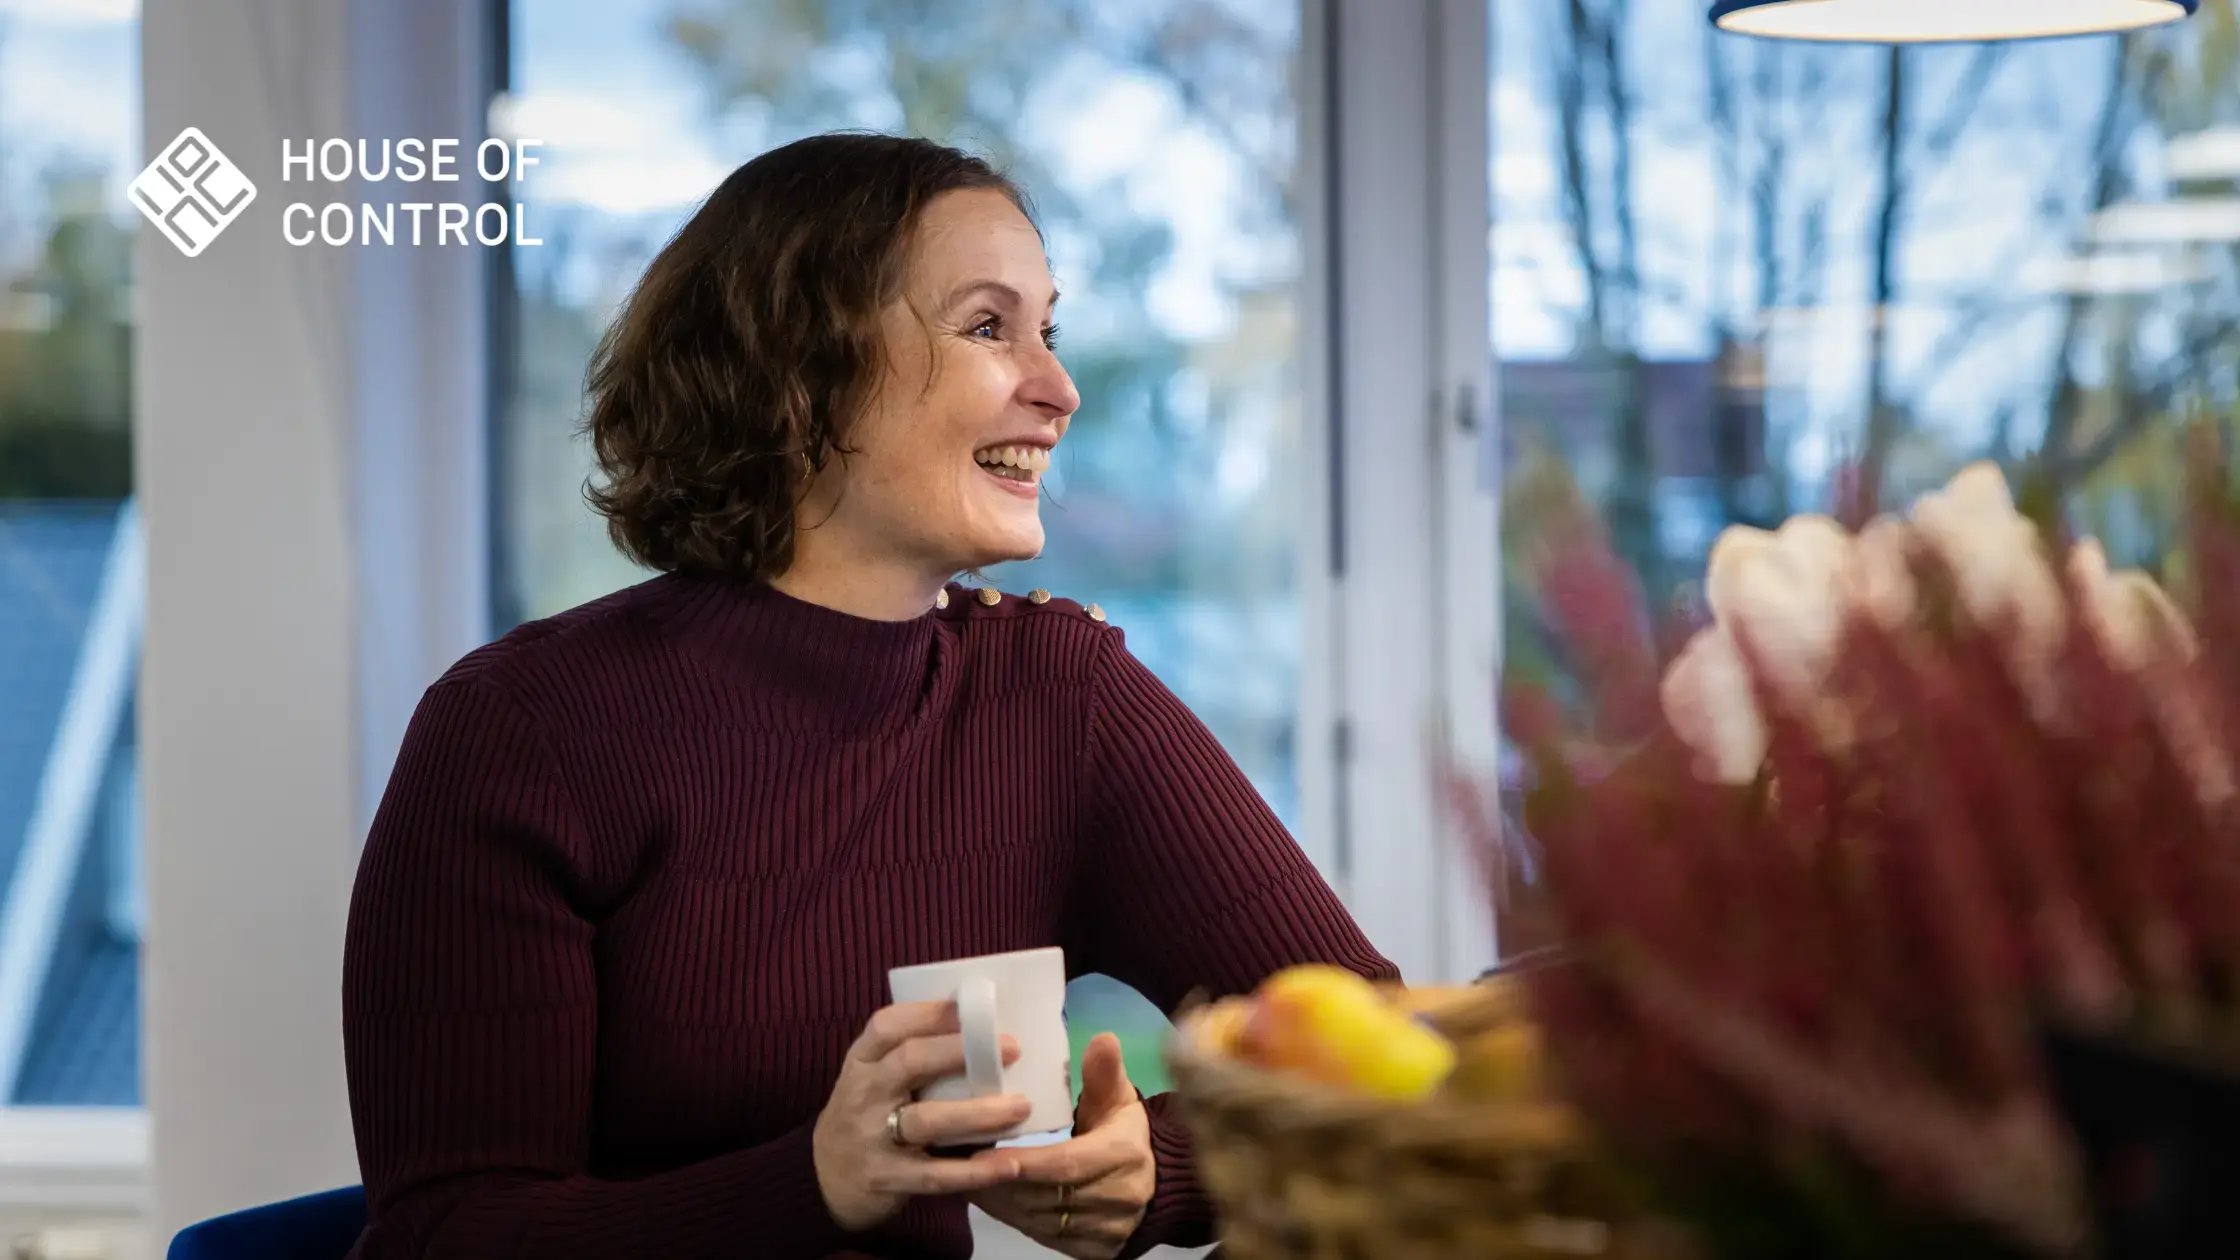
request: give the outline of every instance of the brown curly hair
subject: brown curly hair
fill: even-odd
[[[585,432],[590,437],[601,481],[586,481],[585,497],[606,520],[609,536],[626,555],[654,570],[762,578],[780,573],[792,563],[795,511],[811,473],[845,445],[846,429],[873,393],[884,365],[879,312],[899,292],[915,222],[928,203],[945,191],[999,190],[1033,220],[1024,192],[983,158],[922,139],[843,131],[813,136],[764,153],[732,171],[653,260],[589,360]]]

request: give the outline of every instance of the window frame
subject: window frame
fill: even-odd
[[[1435,0],[1427,5],[1369,6],[1310,0],[1308,30],[1317,32],[1308,82],[1322,84],[1307,148],[1319,164],[1323,206],[1316,260],[1329,371],[1319,399],[1331,457],[1332,544],[1328,623],[1335,794],[1329,866],[1364,930],[1413,982],[1466,980],[1495,960],[1494,922],[1434,774],[1442,752],[1481,777],[1494,766],[1494,682],[1498,668],[1497,441],[1489,328],[1487,85],[1489,41],[1485,0]]]

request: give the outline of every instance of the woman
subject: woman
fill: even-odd
[[[733,172],[654,261],[593,359],[588,426],[604,481],[591,494],[618,545],[661,576],[511,633],[462,659],[422,697],[373,827],[355,887],[347,944],[345,1030],[353,1115],[373,1216],[358,1257],[969,1255],[968,1200],[1066,1254],[1100,1257],[1212,1240],[1186,1137],[1164,1097],[1140,1098],[1108,1033],[1086,1050],[1075,1135],[1063,1143],[937,1159],[923,1149],[1024,1117],[1023,1098],[911,1103],[912,1088],[963,1065],[952,1007],[883,1003],[889,966],[1058,943],[1073,970],[1116,976],[1171,1012],[1188,991],[1241,992],[1281,966],[1314,959],[1395,976],[1203,725],[1133,657],[1094,605],[949,585],[953,575],[1040,552],[1039,478],[1080,401],[1054,350],[1052,279],[1020,191],[979,159],[919,140],[830,134],[767,153]]]

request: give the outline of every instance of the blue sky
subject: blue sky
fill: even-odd
[[[0,256],[15,261],[31,244],[32,212],[40,206],[39,178],[58,163],[99,165],[108,168],[108,195],[121,214],[125,208],[124,185],[137,168],[140,146],[138,39],[134,0],[0,0],[0,195],[7,212],[0,224]]]

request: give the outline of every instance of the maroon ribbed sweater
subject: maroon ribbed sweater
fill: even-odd
[[[665,575],[516,631],[468,655],[427,691],[415,713],[361,860],[348,923],[343,1004],[350,1098],[372,1219],[354,1254],[364,1260],[430,1257],[967,1256],[972,1247],[962,1198],[918,1198],[879,1229],[850,1235],[831,1221],[813,1172],[810,1134],[850,1042],[886,995],[892,965],[1058,944],[1072,973],[1101,972],[1129,983],[1170,1013],[1191,989],[1238,993],[1287,963],[1324,959],[1379,977],[1396,976],[1205,727],[1124,646],[1123,635],[1068,600],[982,602],[953,586],[947,609],[900,623],[859,619],[747,583]],[[1213,1240],[1184,1131],[1162,1095],[1149,1100],[1158,1190],[1127,1253]]]

